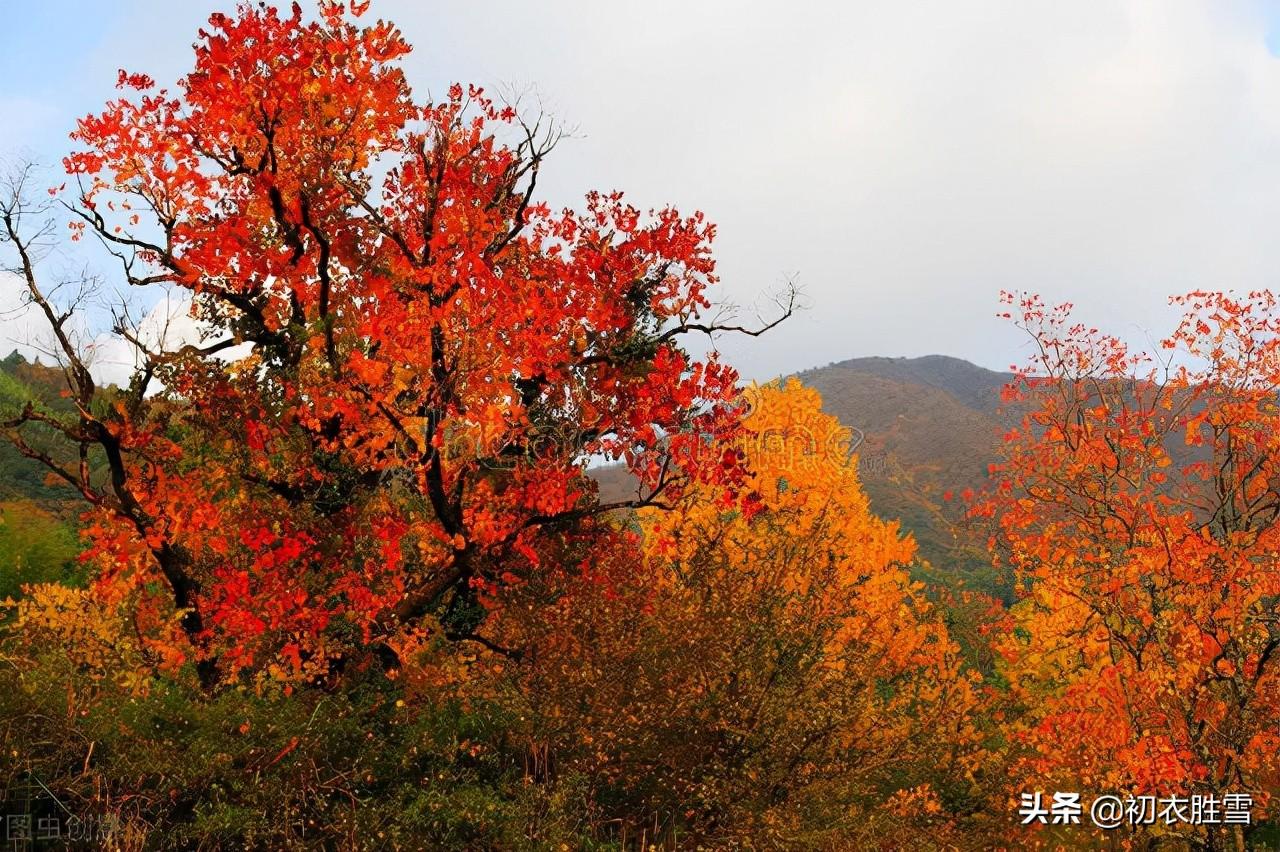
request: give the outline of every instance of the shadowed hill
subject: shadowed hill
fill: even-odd
[[[924,386],[941,390],[973,409],[987,413],[994,413],[998,405],[1000,389],[1013,377],[1010,373],[992,371],[958,358],[940,355],[931,355],[914,358],[865,357],[834,363],[824,368],[813,368],[797,375],[806,382],[812,377],[819,381],[833,373],[850,372],[879,377],[903,385]]]

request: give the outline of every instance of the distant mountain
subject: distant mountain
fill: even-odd
[[[994,413],[998,404],[1000,390],[1012,377],[1011,373],[991,371],[961,359],[939,354],[913,358],[865,357],[832,364],[824,368],[813,368],[797,375],[806,382],[810,376],[820,376],[839,371],[848,371],[875,376],[905,385],[920,385],[942,390],[971,408],[987,413]]]

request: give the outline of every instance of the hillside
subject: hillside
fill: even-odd
[[[0,601],[19,595],[22,584],[55,580],[72,583],[77,582],[82,572],[76,558],[78,550],[76,518],[85,506],[74,491],[60,481],[52,480],[41,463],[25,457],[6,441],[0,440]],[[71,411],[71,403],[59,395],[64,381],[61,370],[27,361],[15,352],[0,361],[0,418],[12,416],[26,399],[36,399],[49,410],[59,412]],[[61,444],[39,430],[29,429],[27,437],[39,449],[56,454]]]
[[[998,405],[1000,390],[1013,375],[1009,373],[992,371],[958,358],[940,355],[931,355],[913,358],[864,357],[831,364],[827,367],[808,370],[798,374],[801,379],[851,372],[875,376],[900,384],[922,386],[939,389],[971,408],[986,413],[994,413]]]

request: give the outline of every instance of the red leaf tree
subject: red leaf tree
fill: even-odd
[[[141,365],[126,391],[106,393],[95,384],[64,312],[41,287],[32,224],[42,213],[14,183],[2,219],[30,294],[54,330],[78,414],[61,418],[33,405],[3,423],[8,438],[79,491],[94,507],[89,556],[98,565],[98,589],[156,613],[177,610],[175,635],[152,637],[172,657],[195,661],[206,686],[252,671],[291,680],[331,678],[363,648],[395,666],[396,637],[410,628],[483,643],[484,612],[501,604],[504,587],[560,566],[556,555],[570,540],[577,549],[610,509],[660,504],[691,478],[734,477],[737,461],[704,458],[703,447],[736,429],[734,372],[713,359],[696,363],[680,344],[686,332],[758,331],[709,319],[713,225],[669,208],[643,215],[617,193],[588,195],[584,212],[552,211],[533,195],[540,170],[559,136],[472,88],[454,85],[438,103],[416,100],[397,61],[411,49],[392,24],[363,25],[339,3],[322,3],[317,18],[245,4],[233,16],[214,14],[195,47],[195,68],[172,89],[157,88],[149,77],[121,72],[119,86],[133,92],[80,122],[66,167],[79,191],[68,204],[76,237],[93,236],[114,254],[129,285],[178,290],[210,332],[200,343],[162,349],[122,321],[117,331],[140,349]],[[602,504],[585,470],[590,456],[626,461],[641,483],[636,499]],[[44,451],[31,430],[53,430],[72,451]],[[110,474],[102,482],[80,461],[100,453]]]
[[[1010,612],[1007,634],[1000,644],[1011,697],[1024,713],[1008,731],[1024,748],[1024,789],[1072,789],[1160,796],[1248,793],[1263,806],[1280,778],[1280,655],[1280,406],[1280,304],[1269,291],[1244,294],[1197,292],[1173,300],[1186,316],[1154,353],[1131,351],[1121,340],[1070,319],[1070,306],[1047,307],[1036,297],[1006,296],[1036,345],[1037,357],[1010,390],[1026,416],[1006,437],[1003,461],[995,467],[997,490],[978,508],[996,521],[992,547],[1021,579],[1022,599]],[[1221,828],[1182,826],[1213,848],[1222,848]]]

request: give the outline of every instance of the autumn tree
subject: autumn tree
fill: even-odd
[[[536,614],[512,605],[498,617],[496,628],[538,651],[521,670],[523,703],[535,725],[539,771],[592,778],[592,806],[624,826],[637,841],[644,831],[665,841],[676,824],[687,842],[722,849],[737,842],[781,848],[865,848],[890,826],[909,826],[942,846],[971,790],[978,755],[973,719],[977,693],[937,612],[909,574],[916,544],[892,522],[875,517],[859,484],[848,430],[822,411],[818,393],[794,381],[748,389],[742,431],[702,449],[714,459],[730,452],[749,472],[738,490],[714,483],[691,487],[672,506],[641,509],[634,530],[621,529],[610,559],[592,562],[586,583]]]
[[[1017,780],[1027,789],[1061,789],[1153,796],[1252,794],[1260,817],[1274,805],[1280,741],[1280,573],[1275,570],[1280,553],[1280,311],[1273,293],[1194,293],[1172,300],[1186,315],[1155,352],[1135,352],[1118,339],[1070,319],[1070,305],[1048,307],[1035,297],[1006,295],[1014,319],[1031,334],[1037,355],[1008,394],[1025,416],[1007,436],[994,491],[976,510],[994,521],[993,552],[1016,573],[1023,591],[1000,647],[1012,699],[1023,715],[1008,731],[1025,750]],[[1243,847],[1243,834],[1222,837],[1222,826],[1152,828],[1212,848]]]
[[[583,212],[552,211],[534,192],[558,132],[473,88],[455,85],[436,102],[416,98],[397,62],[411,49],[391,23],[358,21],[367,4],[320,2],[318,16],[245,3],[233,15],[215,14],[198,36],[193,70],[169,88],[141,74],[120,72],[121,97],[78,123],[67,183],[43,203],[27,169],[15,174],[0,210],[3,239],[32,304],[46,319],[67,379],[71,413],[31,401],[3,415],[4,436],[89,502],[88,558],[102,599],[128,602],[169,666],[193,665],[208,689],[239,676],[328,683],[372,653],[393,670],[406,634],[425,631],[519,657],[486,637],[483,624],[507,591],[548,569],[565,535],[589,535],[601,514],[678,498],[688,483],[741,476],[736,464],[694,453],[704,440],[732,434],[736,374],[713,357],[699,363],[681,345],[687,333],[760,332],[716,317],[705,292],[716,281],[710,222],[666,208],[643,215],[618,193],[590,194]],[[99,388],[75,333],[74,308],[41,275],[50,215],[66,212],[76,238],[101,242],[130,287],[164,289],[185,298],[208,334],[178,347],[159,347],[122,314],[115,331],[137,348],[140,367],[119,395]],[[600,503],[584,467],[591,456],[625,461],[642,485],[634,500]],[[47,432],[63,441],[59,452],[46,451],[32,436]]]

